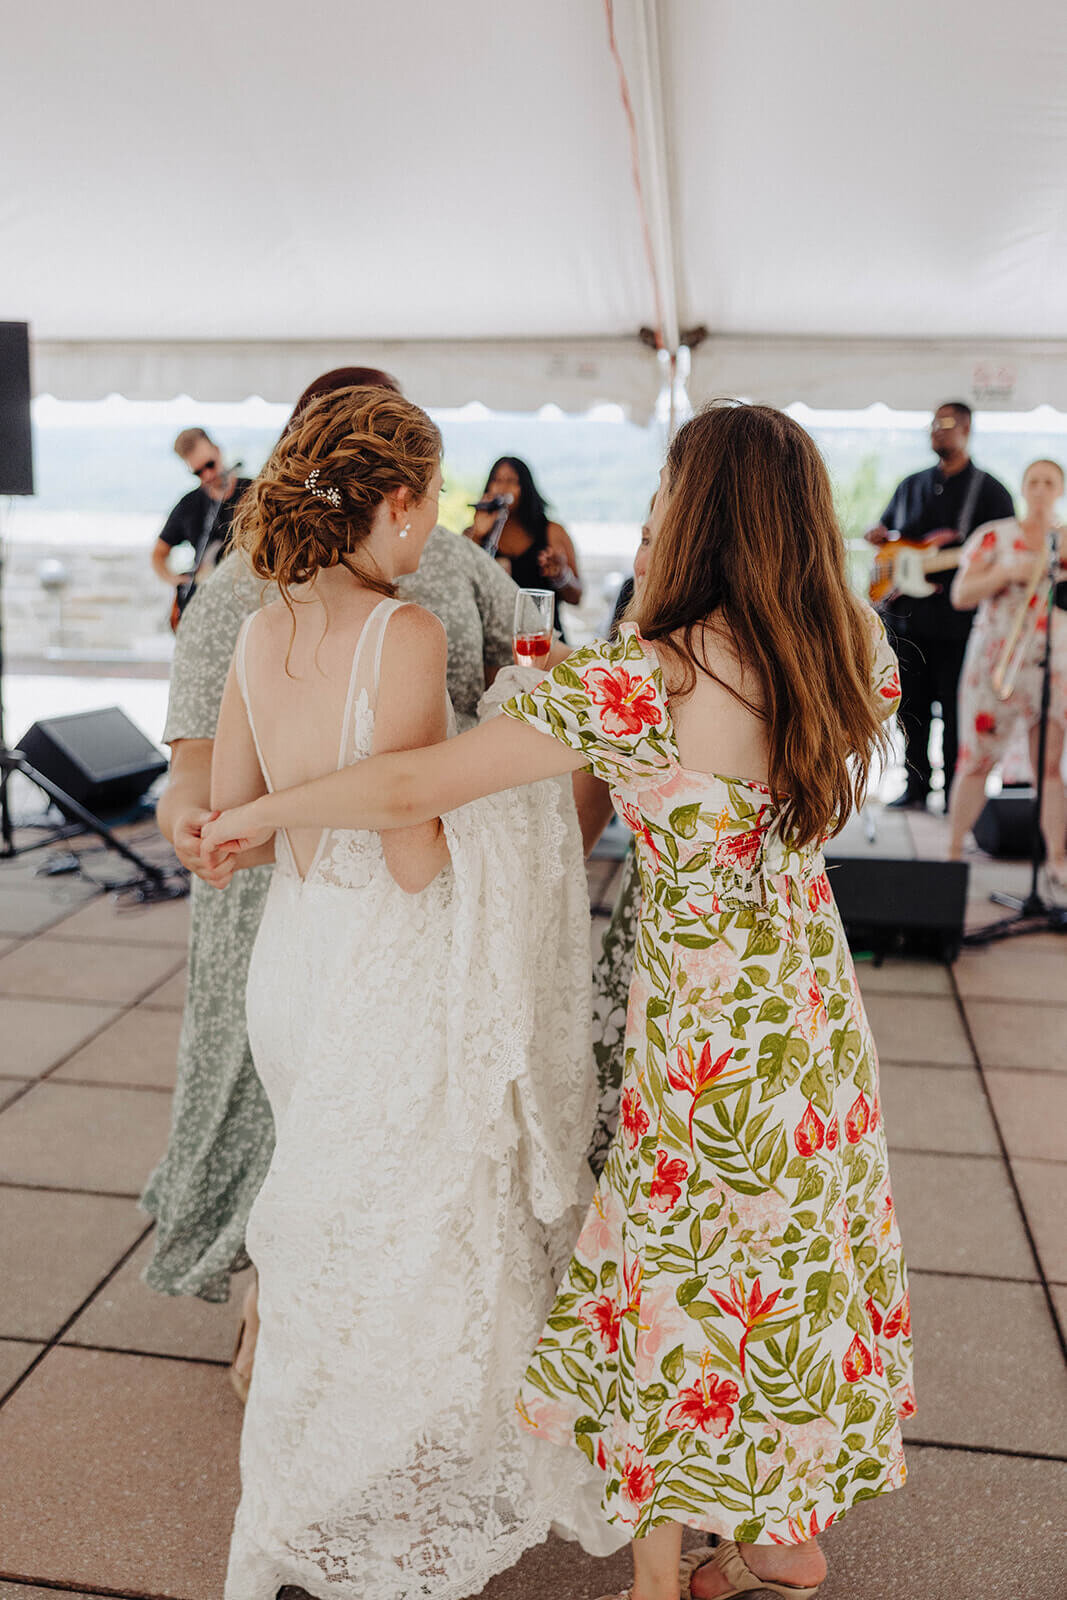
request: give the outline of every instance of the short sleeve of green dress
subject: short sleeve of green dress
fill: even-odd
[[[245,1024],[244,992],[251,952],[270,881],[269,866],[239,872],[225,891],[216,891],[196,879],[192,881],[188,995],[181,1030],[170,1136],[165,1156],[148,1181],[141,1204],[156,1221],[153,1256],[144,1274],[146,1283],[161,1293],[195,1295],[213,1302],[228,1299],[230,1275],[248,1265],[244,1244],[245,1221],[268,1168],[275,1138],[268,1100],[253,1066]],[[229,557],[198,587],[177,632],[165,741],[213,739],[229,665],[241,624],[262,603],[263,587],[236,557]]]
[[[503,712],[550,735],[587,757],[590,770],[609,784],[641,785],[661,779],[671,759],[664,738],[666,719],[654,671],[634,632],[613,641],[599,642],[578,651],[551,671],[536,689],[505,704]]]

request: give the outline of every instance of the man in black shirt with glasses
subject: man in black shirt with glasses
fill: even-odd
[[[928,576],[935,592],[926,597],[895,595],[886,602],[882,612],[900,662],[901,700],[899,715],[904,738],[907,787],[892,806],[924,809],[931,784],[929,742],[934,703],[939,704],[943,731],[944,800],[946,813],[957,754],[957,690],[973,614],[954,610],[947,595],[954,574],[949,570]],[[961,401],[939,405],[931,421],[930,440],[938,464],[901,481],[878,523],[865,537],[880,547],[898,539],[951,551],[960,546],[977,526],[1015,514],[1012,498],[1001,482],[975,466],[969,455],[972,410]]]
[[[196,575],[209,572],[229,548],[233,519],[239,500],[251,481],[237,476],[235,467],[225,465],[222,451],[202,428],[192,427],[180,431],[174,443],[174,451],[186,464],[199,484],[174,506],[153,548],[151,559],[155,573],[176,591],[171,625],[175,627],[195,587]],[[192,573],[175,573],[169,565],[169,553],[181,543],[191,544],[195,555]]]

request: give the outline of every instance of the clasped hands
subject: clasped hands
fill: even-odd
[[[217,889],[226,889],[240,864],[239,856],[267,844],[275,832],[274,828],[254,825],[254,803],[221,812],[192,808],[183,813],[175,826],[173,846],[180,863],[202,881]]]

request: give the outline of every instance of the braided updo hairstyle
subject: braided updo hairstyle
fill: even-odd
[[[347,387],[312,400],[278,442],[259,475],[245,495],[235,520],[235,541],[256,575],[274,582],[291,611],[290,586],[312,580],[317,572],[344,563],[366,587],[391,597],[397,588],[372,563],[360,559],[359,548],[369,535],[379,506],[387,495],[405,486],[417,501],[424,499],[443,447],[439,430],[423,411],[393,391],[379,387]]]

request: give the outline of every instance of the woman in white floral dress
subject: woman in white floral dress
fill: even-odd
[[[1002,701],[994,691],[992,677],[1037,565],[1047,556],[1047,540],[1064,487],[1063,469],[1054,461],[1033,461],[1023,473],[1022,494],[1027,510],[1023,519],[1008,518],[976,529],[962,549],[959,570],[950,591],[953,604],[962,609],[979,608],[969,638],[960,684],[960,747],[952,793],[950,857],[961,859],[966,838],[984,805],[986,778],[1006,751],[1017,728],[1026,729],[1032,769],[1036,772],[1045,646],[1048,641],[1045,605],[1048,587],[1040,585],[1031,599],[1031,614],[1020,642],[1023,656],[1010,697]],[[1062,767],[1067,721],[1067,613],[1055,606],[1052,613],[1052,666],[1050,710],[1045,761],[1045,791],[1042,821],[1050,875],[1067,888],[1067,805]],[[1067,569],[1067,549],[1061,550],[1061,579]]]
[[[605,780],[636,837],[644,893],[629,1011],[621,1125],[576,1249],[522,1384],[518,1416],[560,1469],[582,1461],[614,1539],[633,1538],[634,1600],[677,1600],[682,1526],[718,1534],[724,1544],[690,1579],[699,1600],[765,1587],[800,1600],[813,1595],[826,1570],[815,1535],[853,1506],[904,1482],[900,1420],[914,1410],[907,1283],[891,1195],[874,1046],[820,849],[855,804],[900,687],[881,623],[850,594],[827,472],[813,442],[793,420],[767,408],[729,404],[699,413],[674,439],[651,521],[657,538],[637,615],[618,642],[583,649],[504,709],[509,718],[436,748],[388,756],[223,814],[208,830],[208,847],[221,854],[260,842],[281,825],[397,826],[449,811],[480,794],[588,764]]]

